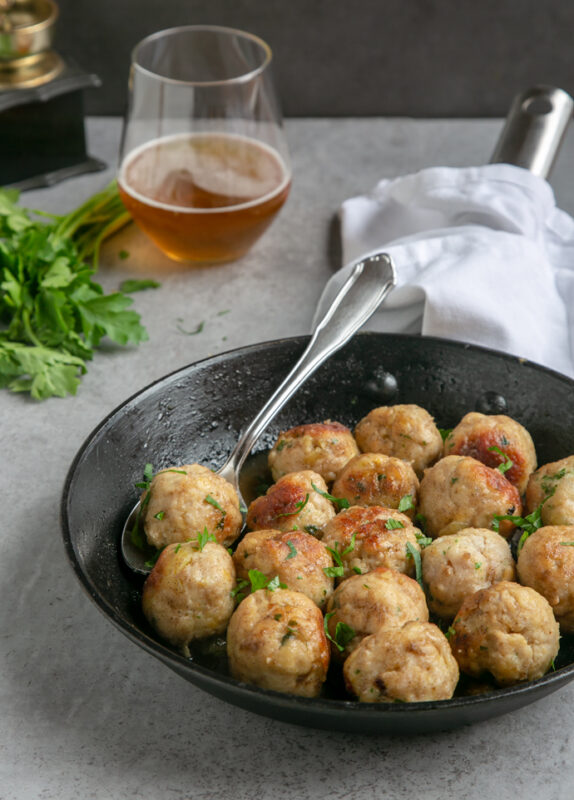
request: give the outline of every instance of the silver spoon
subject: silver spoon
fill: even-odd
[[[242,434],[228,460],[216,473],[233,485],[239,497],[241,507],[245,506],[239,487],[239,475],[242,465],[260,436],[275,416],[309,376],[331,355],[343,346],[370,317],[396,283],[395,268],[389,256],[384,253],[376,253],[356,263],[350,275],[335,297],[330,307],[315,329],[305,351],[292,369]],[[127,519],[122,532],[121,550],[124,561],[130,569],[139,574],[147,574],[152,570],[146,563],[148,556],[132,542],[132,531],[137,521],[140,506],[138,502]]]

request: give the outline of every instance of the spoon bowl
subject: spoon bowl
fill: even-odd
[[[244,430],[227,461],[216,473],[233,485],[239,498],[240,508],[244,509],[246,504],[241,492],[239,478],[241,468],[256,442],[268,425],[309,376],[331,355],[343,346],[362,326],[379,306],[396,282],[395,267],[386,253],[376,253],[356,262],[348,278],[335,297],[330,307],[317,325],[305,350],[288,374],[251,422]],[[124,525],[121,538],[121,551],[123,560],[130,569],[136,573],[146,575],[152,570],[150,558],[155,552],[153,548],[140,547],[134,541],[134,532],[140,523],[141,507],[139,501],[130,513]]]

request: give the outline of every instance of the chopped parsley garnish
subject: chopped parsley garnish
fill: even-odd
[[[261,589],[266,589],[270,591],[274,591],[279,588],[283,589],[287,588],[285,584],[281,583],[277,574],[271,580],[263,573],[256,569],[251,569],[248,573],[251,589],[254,592]]]
[[[289,548],[289,553],[284,560],[288,560],[295,557],[296,556],[298,551],[290,540],[289,541],[288,539],[287,544]]]
[[[198,532],[197,537],[197,549],[202,551],[208,541],[214,542],[218,542],[216,536],[212,533],[208,532],[207,526],[206,528],[205,526],[203,532]]]
[[[398,511],[403,512],[410,510],[415,508],[415,506],[412,495],[408,494],[408,495],[403,496],[400,500],[398,507]]]
[[[407,554],[407,558],[413,558],[415,565],[415,571],[416,579],[420,586],[424,589],[422,578],[422,563],[421,556],[419,551],[411,542],[407,542],[406,547]]]
[[[535,510],[525,517],[514,515],[494,515],[492,525],[493,530],[499,532],[500,521],[507,520],[513,522],[515,526],[523,530],[517,546],[517,551],[521,550],[527,538],[536,531],[543,525],[541,515],[543,505],[550,495],[545,498]]]
[[[345,498],[338,498],[319,488],[312,482],[312,489],[325,498],[329,500],[335,504],[340,509],[346,509],[350,507],[349,501]]]
[[[323,570],[327,577],[343,577],[344,573],[344,565],[341,557],[353,551],[355,547],[356,533],[353,533],[349,544],[344,550],[340,551],[340,542],[335,542],[335,548],[331,548],[325,545],[326,548],[333,558],[336,566],[328,567],[324,567]]]
[[[194,330],[186,330],[179,324],[176,326],[178,331],[186,335],[197,335],[203,331],[205,325],[205,321],[201,321]],[[177,321],[178,323],[182,322],[182,318],[178,318]]]
[[[298,514],[307,504],[309,500],[310,495],[307,493],[304,500],[296,502],[295,506],[295,510],[287,512],[283,512],[276,515],[274,518],[277,519],[281,517],[289,516]]]
[[[161,286],[160,282],[150,279],[129,279],[122,282],[120,286],[120,291],[125,294],[129,294],[140,291],[157,288]]]
[[[503,475],[512,468],[513,462],[506,453],[496,446],[492,446],[487,449],[491,452],[495,452],[499,455],[503,457],[504,460],[496,467]]]
[[[333,611],[325,615],[324,620],[324,629],[326,637],[336,646],[339,652],[343,652],[345,648],[356,635],[355,631],[352,627],[345,623],[340,621],[336,623],[335,630],[335,635],[333,638],[329,631],[328,625],[330,618],[337,612]]]
[[[223,509],[221,505],[209,494],[203,499],[208,503],[218,510],[221,514],[221,518],[217,524],[217,528],[223,528],[224,526],[225,518],[227,513],[225,509]]]
[[[135,487],[139,489],[148,490],[150,486],[151,482],[153,478],[153,468],[151,463],[146,463],[144,470],[143,477],[143,481],[135,483]]]
[[[444,443],[448,437],[452,434],[452,428],[438,428],[440,434],[443,441]]]
[[[405,527],[403,523],[399,520],[397,520],[391,517],[386,521],[385,526],[386,529],[389,530],[401,529]]]
[[[286,632],[283,636],[281,640],[281,646],[283,646],[291,637],[296,636],[296,630],[292,627],[288,626]]]
[[[250,585],[248,580],[242,579],[237,582],[237,583],[235,588],[231,591],[231,596],[239,603],[245,596],[244,590]]]
[[[415,536],[420,547],[424,549],[426,547],[433,542],[432,538],[427,536],[420,532],[415,531]]]

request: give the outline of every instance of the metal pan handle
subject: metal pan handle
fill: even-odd
[[[510,163],[524,168],[541,177],[546,178],[551,170],[573,113],[574,101],[568,93],[561,89],[544,85],[537,85],[517,95],[514,99],[501,134],[489,163]]]

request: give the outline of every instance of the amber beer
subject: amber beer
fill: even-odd
[[[123,202],[135,221],[163,252],[178,261],[219,262],[233,260],[245,254],[269,225],[286,200],[290,187],[290,175],[284,161],[274,149],[256,140],[233,134],[216,133],[194,134],[177,135],[154,140],[132,151],[121,166],[118,183]]]

